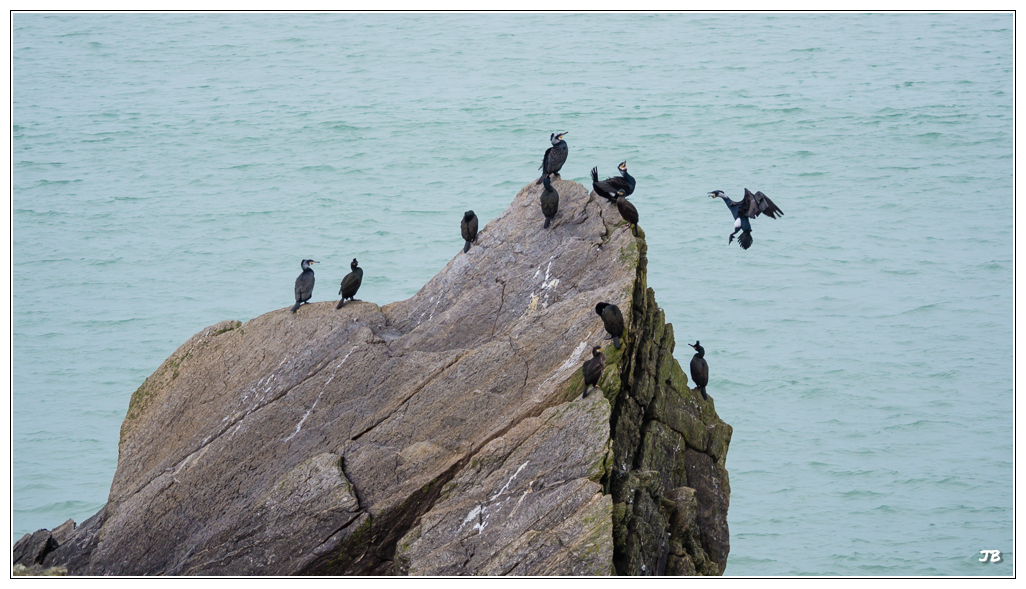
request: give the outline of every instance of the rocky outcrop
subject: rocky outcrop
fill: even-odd
[[[118,464],[107,505],[44,555],[42,566],[63,566],[72,574],[168,575],[375,574],[453,575],[722,574],[729,548],[726,521],[729,488],[724,462],[731,429],[717,417],[712,403],[691,390],[673,354],[673,334],[647,285],[644,233],[632,237],[613,206],[574,182],[557,180],[561,208],[549,229],[542,228],[538,185],[526,185],[508,209],[481,230],[474,248],[458,255],[413,298],[384,306],[355,301],[336,311],[333,301],[305,305],[295,315],[286,307],[243,323],[227,321],[203,330],[180,347],[133,394],[121,432]],[[618,304],[630,325],[620,350],[606,345],[607,367],[597,391],[584,398],[580,369],[592,346],[609,344],[594,306],[599,300]]]

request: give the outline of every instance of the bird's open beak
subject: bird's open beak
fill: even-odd
[[[709,194],[708,192],[708,196],[714,198],[716,197],[715,193],[710,192]]]

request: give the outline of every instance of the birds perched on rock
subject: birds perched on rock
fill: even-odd
[[[632,235],[637,236],[636,228],[639,218],[637,209],[631,203],[626,200],[626,192],[622,189],[617,190],[616,204],[617,208],[622,218],[628,222],[629,226],[633,226]]]
[[[728,238],[728,244],[732,242],[738,231],[743,231],[738,240],[740,247],[746,250],[750,248],[753,242],[751,235],[752,230],[750,220],[764,213],[771,218],[777,218],[778,213],[781,217],[784,213],[764,194],[760,191],[753,194],[745,187],[745,195],[741,202],[732,201],[722,190],[714,190],[708,194],[713,198],[722,198],[734,217],[734,230]]]
[[[363,269],[358,267],[358,262],[355,257],[351,263],[351,272],[345,276],[341,282],[339,293],[342,297],[335,309],[341,309],[347,299],[355,300],[355,296],[361,284],[363,275]]]
[[[540,196],[541,208],[545,218],[544,228],[548,228],[550,224],[551,219],[555,216],[558,211],[559,201],[559,194],[551,184],[551,179],[547,176],[543,176],[544,189]]]
[[[470,210],[465,212],[464,216],[461,222],[461,234],[466,243],[463,250],[466,254],[471,246],[472,242],[476,241],[478,232],[478,219],[473,210]]]
[[[310,264],[318,262],[311,259],[305,259],[301,261],[302,273],[298,276],[295,282],[295,305],[291,308],[291,312],[295,313],[301,305],[308,302],[311,297],[315,281],[315,276]]]
[[[704,358],[705,351],[697,339],[695,344],[687,344],[691,347],[695,349],[697,353],[692,358],[690,364],[690,370],[693,382],[698,386],[703,398],[707,400],[706,387],[709,377],[709,370],[707,362]]]
[[[561,138],[569,132],[564,132],[559,134],[552,134],[550,137],[551,147],[547,149],[544,155],[542,164],[539,168],[543,170],[542,178],[541,176],[535,184],[541,184],[546,176],[558,173],[565,162],[568,154],[568,147],[566,142]]]
[[[620,340],[624,331],[624,320],[621,312],[617,305],[604,302],[599,302],[595,308],[596,313],[601,317],[606,331],[610,336],[604,339],[613,339],[614,345],[616,349],[620,349]]]
[[[593,183],[593,188],[598,195],[602,196],[611,201],[615,201],[618,190],[624,190],[625,196],[630,196],[633,192],[637,183],[634,178],[628,174],[625,160],[617,167],[621,173],[621,177],[611,177],[601,181],[598,180],[598,176],[597,167],[594,167],[591,172]]]
[[[604,369],[606,360],[605,356],[602,352],[600,347],[596,346],[592,348],[593,358],[585,362],[582,367],[582,371],[585,384],[585,388],[582,397],[587,397],[590,386],[597,386]]]

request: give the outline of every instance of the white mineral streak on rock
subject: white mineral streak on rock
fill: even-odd
[[[587,340],[590,339],[594,332],[589,332],[586,340],[579,343],[565,362],[558,368],[544,381],[538,387],[543,388],[548,383],[558,378],[563,378],[566,371],[576,367],[580,360],[581,354],[585,351],[588,346]]]
[[[497,498],[504,492],[508,489],[509,486],[516,477],[529,463],[529,461],[523,463],[517,470],[509,479],[505,485],[500,489],[498,493],[491,497],[489,501],[493,501]]]
[[[317,405],[327,386],[333,379],[337,370],[342,366],[352,353],[358,346],[353,346],[343,359],[336,365],[321,391],[316,398],[314,402],[301,419],[295,428],[294,432],[284,439],[283,442],[287,442],[300,432],[303,424]]]
[[[456,531],[462,530],[465,525],[477,517],[481,513],[482,509],[482,505],[477,505],[470,511],[463,521],[461,525]]]

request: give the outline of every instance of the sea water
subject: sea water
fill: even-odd
[[[569,156],[561,176],[589,185],[593,165],[604,179],[625,159],[638,187],[632,197],[648,239],[649,281],[677,337],[676,358],[686,367],[695,339],[705,347],[711,375],[708,391],[734,432],[726,464],[731,481],[729,575],[1010,575],[1013,561],[1013,16],[1009,14],[17,14],[13,15],[13,540],[30,531],[88,517],[104,504],[116,465],[119,430],[132,392],[187,338],[216,321],[249,318],[291,305],[301,258],[319,260],[313,301],[331,301],[354,256],[366,271],[359,298],[381,304],[408,298],[459,252],[462,211],[474,209],[484,227],[536,176],[551,133],[568,130]],[[733,220],[712,189],[740,200],[745,187],[767,193],[786,216],[755,219],[751,250],[727,243]],[[981,550],[1001,550],[1001,562],[981,562]]]

